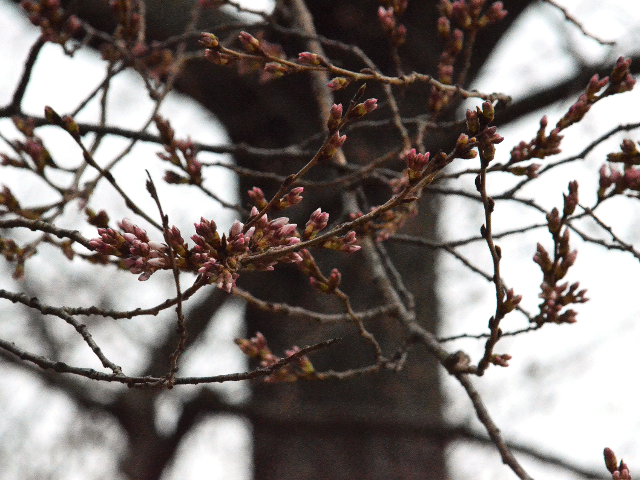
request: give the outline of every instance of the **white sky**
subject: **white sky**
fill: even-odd
[[[630,464],[632,473],[640,470],[640,443],[636,438],[640,423],[636,399],[640,384],[633,370],[640,333],[637,318],[640,308],[635,303],[639,267],[629,255],[606,252],[579,243],[573,235],[573,241],[580,253],[568,280],[580,279],[592,301],[579,308],[579,322],[571,326],[549,326],[525,337],[501,341],[499,351],[514,355],[509,369],[494,368],[475,382],[483,394],[489,409],[505,436],[602,471],[602,449],[607,445]],[[638,33],[627,27],[640,25],[640,2],[608,1],[606,10],[598,7],[603,1],[562,1],[594,34],[621,41],[611,52],[582,37],[572,25],[565,25],[566,36],[557,37],[548,18],[562,19],[547,7],[533,9],[504,43],[476,87],[481,90],[502,91],[517,96],[534,85],[548,85],[573,69],[560,50],[573,41],[586,61],[612,58],[638,44]],[[241,420],[221,417],[207,420],[181,448],[184,453],[166,478],[217,478],[249,479],[250,434]],[[16,415],[0,417],[0,437],[10,440],[19,423],[29,439],[26,444],[40,452],[68,426],[76,410],[63,399],[56,395],[43,404],[38,386],[13,371],[0,386],[0,407]],[[64,112],[82,92],[91,90],[104,72],[95,54],[80,52],[72,62],[49,44],[36,68],[33,85],[27,90],[26,111],[40,114],[47,103]],[[443,256],[441,266],[446,272],[440,290],[445,318],[441,334],[484,331],[493,306],[491,285],[475,278],[452,259]],[[12,47],[0,49],[0,104],[6,104],[19,77],[21,65],[36,34],[16,12],[15,7],[0,3],[0,18],[9,18],[0,30],[0,44]],[[540,273],[531,260],[537,240],[549,246],[549,235],[539,231],[500,243],[504,252],[503,273],[508,283],[525,296],[524,306],[535,311]],[[619,123],[638,121],[639,94],[630,94],[593,109],[582,126],[572,128],[566,136],[564,156],[580,150],[585,141]],[[187,359],[183,372],[211,374],[242,370],[242,361],[231,341],[239,329],[236,321],[217,321],[212,328],[208,351]],[[620,135],[590,155],[583,164],[566,167],[552,185],[540,191],[529,189],[526,194],[538,197],[545,206],[560,206],[567,181],[578,178],[581,185],[581,202],[592,203],[597,170],[607,152],[616,150]],[[164,106],[178,135],[213,144],[224,140],[213,118],[188,99],[175,95]],[[454,478],[514,479],[493,450],[481,451],[461,445],[450,448],[449,463]],[[228,225],[233,218],[193,191],[181,189],[180,202],[164,202],[171,219],[185,232],[202,215]],[[145,98],[132,75],[115,82],[113,99],[119,113],[109,121],[137,128],[148,113],[137,103]],[[108,337],[111,331],[96,329],[96,336],[118,357],[132,351],[141,331],[150,341],[157,326],[145,320],[127,323],[115,340]],[[454,199],[447,199],[443,219],[456,218],[455,229],[443,221],[442,232],[448,238],[460,238],[476,231],[481,222],[476,211]],[[613,202],[601,211],[625,240],[639,242],[640,232],[632,203]],[[157,146],[137,146],[138,170],[130,175],[123,188],[145,207],[152,207],[144,188],[144,168],[154,168]],[[466,422],[479,428],[469,404],[456,383],[444,377],[447,394],[446,418],[454,422]],[[498,153],[505,156],[514,144],[534,137],[541,113],[500,131],[506,139]],[[38,263],[40,278],[57,278],[57,282],[44,291],[52,300],[62,284],[72,289],[79,278],[63,279],[54,265]],[[133,276],[117,281],[123,308],[139,304],[140,293],[126,286],[141,286]],[[171,285],[154,277],[142,287],[146,306],[165,296]],[[529,217],[501,203],[496,212],[497,230],[508,229],[514,214],[524,223]],[[164,428],[171,429],[177,403],[168,398],[158,403]],[[72,467],[69,473],[96,478],[104,471],[94,461]],[[524,461],[533,477],[568,476]],[[18,182],[3,169],[2,183],[8,183],[17,194],[34,187]],[[53,150],[74,152],[72,144],[43,134]],[[45,456],[22,447],[21,459],[36,465],[39,457],[56,458],[55,452]],[[35,409],[41,414],[38,432],[20,416]],[[478,357],[483,344],[469,341],[454,345]],[[561,116],[567,105],[546,110],[552,124]],[[16,329],[0,321],[0,337],[9,339]],[[488,263],[484,249],[468,250],[486,268]],[[21,286],[1,276],[1,287],[16,291]],[[170,199],[174,190],[157,181],[161,196]],[[76,289],[78,305],[93,300],[84,291]],[[113,278],[104,278],[99,288],[103,293],[113,288]],[[104,445],[118,445],[118,435],[105,434]],[[507,320],[504,330],[524,327],[520,320]],[[111,193],[104,187],[94,202],[99,206]],[[242,385],[227,386],[229,394],[242,395]],[[221,177],[227,192],[234,189],[231,177]],[[6,121],[0,121],[0,132],[12,136]],[[11,469],[0,472],[0,478],[17,478]],[[232,319],[232,305],[220,317]],[[159,181],[163,169],[155,168],[152,173]],[[127,360],[133,367],[140,358],[133,355]],[[97,453],[85,445],[87,459]],[[74,210],[62,220],[73,223]],[[113,212],[125,212],[124,207],[113,206]],[[124,142],[108,140],[121,149]],[[95,105],[85,115],[95,115]],[[87,360],[80,351],[76,359]],[[108,456],[100,464],[109,466]],[[110,460],[116,461],[117,447]],[[90,274],[79,270],[80,278]],[[0,304],[0,315],[7,310]],[[93,236],[85,227],[84,235]]]

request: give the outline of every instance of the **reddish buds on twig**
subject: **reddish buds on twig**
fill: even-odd
[[[613,451],[609,448],[604,448],[604,455],[605,465],[609,471],[612,475],[612,480],[631,480],[631,476],[628,467],[622,459],[619,464]]]
[[[334,77],[327,85],[328,88],[334,91],[341,90],[345,88],[351,83],[351,79],[346,77]]]

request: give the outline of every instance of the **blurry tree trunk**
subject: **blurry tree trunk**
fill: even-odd
[[[411,427],[441,423],[441,391],[437,366],[424,351],[412,351],[406,368],[400,373],[385,372],[344,381],[269,385],[254,382],[252,408],[255,478],[262,480],[324,479],[446,479],[443,444],[411,433]],[[262,147],[283,147],[300,141],[322,130],[308,77],[289,77],[259,86],[254,79],[238,78],[230,71],[215,67],[208,72],[194,65],[187,76],[190,87],[198,78],[198,99],[221,119],[234,142],[245,142]],[[249,307],[247,311],[248,336],[260,331],[266,336],[272,349],[280,354],[293,344],[307,345],[332,337],[351,338],[313,358],[315,366],[340,370],[364,365],[372,360],[371,349],[355,336],[353,326],[328,328],[310,323],[292,322]],[[371,1],[308,2],[320,35],[360,46],[386,74],[394,72],[386,39],[377,24],[377,5]],[[435,72],[441,45],[435,32],[438,2],[410,1],[408,10],[402,19],[409,33],[407,43],[400,55],[408,60],[405,71]],[[420,322],[432,331],[436,331],[438,319],[436,294],[435,257],[429,252],[405,247],[391,253],[397,267],[415,298]],[[282,269],[263,281],[252,282],[251,291],[261,298],[318,309],[334,302],[313,291],[296,271]],[[374,304],[379,294],[360,258],[355,256],[350,269],[345,269],[345,258],[340,259],[344,287],[356,305]],[[347,140],[346,153],[351,162],[364,163],[389,150],[398,137],[391,128],[381,128],[357,137],[357,146]],[[436,238],[437,200],[424,196],[419,215],[410,224],[411,233],[428,238]],[[394,330],[401,327],[392,318],[372,321],[366,325],[382,342],[388,355],[396,349]],[[502,25],[479,39],[471,69],[472,79],[507,26]],[[425,112],[428,88],[407,89],[402,95],[403,115],[410,116]],[[323,207],[335,219],[341,214],[340,191],[325,193]],[[266,168],[286,175],[296,171],[290,160],[275,161]],[[427,149],[438,148],[443,140],[442,135],[427,140]],[[327,274],[338,262],[328,257],[322,270]],[[511,19],[515,18],[529,1],[511,8]],[[381,92],[370,87],[367,96],[383,99]],[[253,186],[252,182],[242,181],[242,193]],[[348,103],[348,96],[342,94],[336,102]],[[308,198],[318,199],[317,192],[308,191]],[[245,165],[245,159],[237,158],[238,164]],[[307,50],[301,42],[298,52]],[[314,202],[306,208],[319,206]]]
[[[441,423],[441,391],[437,366],[424,351],[415,350],[402,373],[385,372],[339,382],[303,382],[273,385],[252,382],[253,394],[249,416],[253,422],[255,479],[262,480],[320,479],[445,479],[444,445],[415,433],[422,426]],[[243,142],[258,147],[286,147],[323,130],[308,77],[293,76],[261,85],[254,76],[239,76],[234,69],[215,67],[203,60],[189,63],[176,86],[219,117],[233,142]],[[328,368],[340,370],[372,363],[372,350],[357,337],[352,326],[327,327],[311,323],[293,322],[249,308],[246,315],[248,335],[263,332],[277,355],[295,344],[302,346],[334,337],[350,338],[311,358],[319,371]],[[377,23],[377,3],[367,0],[307,0],[319,34],[360,46],[385,74],[395,74],[386,39]],[[139,461],[126,472],[139,480],[157,478],[175,453],[176,442],[162,443],[150,418],[143,422],[137,412],[152,410],[155,392],[124,391],[108,410],[120,419],[136,419],[127,430],[131,449]],[[407,12],[401,19],[408,29],[407,43],[400,51],[406,73],[416,71],[434,74],[442,46],[436,34],[437,1],[410,0]],[[404,247],[390,254],[416,301],[419,322],[433,332],[438,328],[435,259],[430,252]],[[313,291],[295,269],[279,269],[268,277],[244,275],[238,283],[262,299],[285,302],[316,309],[338,308],[334,301]],[[148,0],[148,37],[161,40],[179,32],[186,23],[189,1]],[[374,304],[379,294],[360,255],[353,255],[353,261],[342,268],[343,284],[356,308]],[[389,150],[399,137],[388,127],[357,134],[357,140],[345,145],[349,161],[362,164]],[[472,79],[514,19],[533,1],[505,1],[509,14],[506,20],[478,37],[468,79]],[[405,231],[428,238],[436,238],[437,200],[425,194],[419,212]],[[339,191],[309,192],[301,219],[319,204],[336,220],[343,212]],[[425,112],[429,88],[420,86],[400,93],[403,117]],[[402,327],[390,317],[368,323],[388,355],[398,348],[393,331]],[[237,156],[237,164],[287,174],[294,172],[297,164],[289,158],[268,160]],[[75,2],[79,14],[99,28],[109,28],[103,2]],[[426,137],[426,150],[452,147],[444,133]],[[198,412],[217,409],[194,400],[185,410],[193,422]],[[325,274],[339,262],[328,254],[321,264]],[[241,180],[243,203],[247,202],[246,191],[255,183]],[[290,56],[306,49],[302,41],[297,48],[286,47]],[[366,97],[385,98],[372,85]],[[288,2],[284,1],[279,16],[286,22]],[[260,185],[269,196],[277,185]],[[348,103],[352,88],[336,102]],[[121,396],[140,397],[125,401]],[[369,201],[376,203],[375,191]]]

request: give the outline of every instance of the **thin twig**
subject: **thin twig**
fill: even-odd
[[[51,315],[59,317],[72,326],[82,337],[87,344],[99,359],[104,367],[112,370],[115,376],[122,376],[122,368],[107,359],[90,334],[86,326],[78,321],[61,308],[56,308],[41,304],[39,300],[35,297],[30,298],[26,295],[22,293],[15,293],[9,292],[0,288],[0,297],[9,300],[14,303],[19,303],[39,311],[44,315]]]
[[[500,431],[491,418],[479,394],[470,379],[469,375],[460,373],[455,375],[460,384],[462,385],[471,401],[476,412],[478,418],[484,426],[493,443],[498,449],[504,464],[508,465],[517,476],[523,480],[533,480],[518,462],[511,452]]]
[[[386,315],[394,316],[397,309],[394,305],[384,305],[364,311],[354,311],[352,315],[344,313],[331,314],[316,312],[300,307],[293,306],[285,303],[270,302],[258,299],[250,293],[238,287],[233,287],[232,294],[241,298],[260,310],[267,311],[283,317],[287,317],[291,319],[309,320],[323,324],[344,323],[353,321],[353,316],[362,321],[374,319]]]
[[[616,45],[616,42],[612,40],[607,41],[587,31],[582,24],[569,13],[567,9],[557,3],[553,0],[542,0],[544,1],[562,12],[566,20],[578,27],[581,32],[586,36],[593,39],[602,45],[609,45],[611,46]]]
[[[179,335],[178,345],[170,357],[170,367],[166,377],[167,385],[169,389],[173,387],[173,383],[175,379],[175,374],[178,369],[177,363],[181,353],[184,351],[188,333],[185,323],[183,311],[183,300],[180,283],[180,273],[175,260],[173,247],[172,236],[168,222],[168,216],[164,214],[157,191],[150,174],[147,170],[148,181],[146,183],[146,188],[156,204],[161,218],[163,229],[163,234],[168,250],[168,255],[170,264],[173,274],[176,291],[176,299],[177,331]]]
[[[161,377],[146,376],[142,377],[124,375],[120,372],[112,374],[97,371],[90,368],[73,367],[65,363],[52,360],[46,357],[34,354],[21,349],[13,343],[0,339],[0,348],[7,350],[23,360],[29,361],[44,369],[52,369],[59,373],[68,373],[99,381],[114,382],[125,384],[131,387],[152,388],[159,388],[165,385],[165,379]],[[194,377],[176,377],[173,385],[194,385],[210,383],[223,383],[233,381],[250,380],[267,376],[305,355],[329,347],[340,339],[332,339],[306,347],[268,367],[261,367],[248,372],[212,376]]]

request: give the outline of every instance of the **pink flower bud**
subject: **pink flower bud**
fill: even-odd
[[[340,90],[345,88],[351,83],[351,79],[344,77],[335,77],[327,84],[328,88],[334,91]]]
[[[211,49],[207,49],[205,52],[205,58],[212,63],[217,65],[224,66],[229,64],[233,62],[235,58],[227,54],[219,52],[219,51]]]
[[[378,10],[378,16],[380,23],[382,27],[386,32],[390,32],[394,29],[396,24],[395,19],[393,8],[385,9],[384,7],[380,6]]]
[[[377,108],[377,99],[371,98],[362,103],[358,104],[350,110],[347,114],[347,118],[351,120],[359,118],[373,111]]]
[[[451,27],[449,19],[445,17],[439,17],[437,25],[438,33],[441,37],[446,39],[449,35],[451,30]]]
[[[327,124],[328,130],[332,133],[337,131],[341,122],[342,118],[342,113],[343,109],[342,104],[334,104],[331,109],[329,118]]]
[[[238,37],[247,52],[252,53],[257,53],[262,51],[259,40],[254,37],[250,34],[246,32],[242,31]]]
[[[267,62],[264,67],[264,72],[271,74],[274,78],[279,78],[290,72],[291,70],[289,66],[276,62]]]
[[[308,52],[302,52],[298,54],[298,63],[308,65],[315,66],[326,65],[327,62],[319,55]]]
[[[235,220],[231,227],[229,231],[229,238],[235,237],[242,233],[242,230],[244,226],[242,223],[237,220]]]
[[[199,43],[206,48],[211,49],[215,49],[219,48],[219,41],[215,35],[211,33],[206,33],[202,32],[200,40]]]
[[[617,469],[618,465],[616,457],[613,451],[609,448],[605,448],[604,450],[604,454],[605,464],[610,473],[614,473]]]

